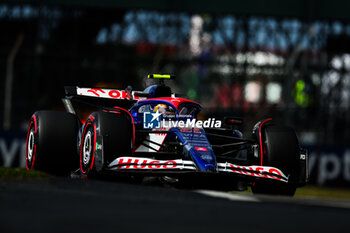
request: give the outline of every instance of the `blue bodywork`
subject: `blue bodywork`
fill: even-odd
[[[168,129],[174,134],[168,134],[169,137],[177,137],[177,140],[183,144],[184,148],[183,152],[185,157],[195,162],[196,166],[199,171],[211,171],[215,172],[217,166],[216,162],[216,158],[214,154],[211,146],[207,138],[204,130],[200,128],[184,128],[175,127]],[[149,98],[151,99],[140,101],[134,104],[129,110],[136,124],[142,124],[143,120],[143,112],[138,110],[142,107],[148,105],[165,104],[172,107],[175,111],[175,120],[179,120],[179,110],[183,106],[192,106],[196,108],[194,116],[190,118],[195,118],[197,114],[201,109],[200,105],[195,104],[186,102],[179,105],[179,109],[169,101]],[[143,92],[150,93],[154,92],[155,86],[151,86]],[[186,121],[188,118],[181,118],[181,120]]]
[[[216,159],[210,144],[203,129],[197,128],[172,128],[169,130],[173,132],[178,138],[180,142],[184,145],[186,156],[190,157],[190,159],[194,161],[198,169],[204,171],[216,171]]]

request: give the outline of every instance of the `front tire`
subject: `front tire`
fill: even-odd
[[[252,192],[256,194],[264,194],[279,195],[294,196],[297,187],[296,182],[300,175],[300,149],[298,140],[294,130],[290,127],[280,126],[268,123],[265,125],[259,125],[256,128],[261,130],[261,132],[257,131],[255,134],[260,145],[262,145],[259,161],[261,166],[267,166],[279,168],[288,178],[288,183],[284,183],[272,181],[261,181],[252,184]]]
[[[124,113],[100,112],[94,112],[86,122],[83,128],[83,132],[81,138],[79,153],[80,153],[80,173],[82,178],[85,179],[89,177],[100,175],[105,166],[111,162],[117,157],[124,156],[129,156],[132,154],[133,142],[133,128],[130,117]]]

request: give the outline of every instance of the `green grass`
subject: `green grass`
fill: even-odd
[[[296,192],[295,197],[311,197],[326,198],[344,200],[350,200],[350,189],[342,188],[335,188],[323,187],[311,186],[309,185],[304,187],[298,188]]]
[[[25,169],[21,168],[12,168],[0,167],[0,179],[17,179],[32,178],[36,178],[47,177],[49,176],[47,173],[39,171],[33,170],[29,171]]]

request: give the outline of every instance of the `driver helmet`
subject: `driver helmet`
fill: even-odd
[[[154,112],[158,112],[157,111],[161,113],[165,113],[167,109],[167,106],[164,104],[158,104],[153,110]]]

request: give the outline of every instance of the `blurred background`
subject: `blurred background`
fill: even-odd
[[[301,144],[310,150],[311,183],[319,185],[350,187],[350,2],[345,0],[289,0],[201,1],[197,0],[143,1],[136,0],[120,1],[105,0],[93,1],[51,0],[43,1],[0,1],[0,110],[0,165],[8,167],[15,166],[24,167],[25,136],[27,124],[33,111],[47,109],[64,109],[60,99],[64,96],[64,85],[75,85],[83,87],[101,86],[125,89],[127,85],[132,85],[135,90],[142,90],[149,84],[144,80],[148,73],[174,74],[178,78],[169,84],[175,92],[183,94],[203,105],[203,117],[237,116],[245,119],[243,131],[249,137],[253,124],[264,118],[271,117],[278,122],[291,126],[297,131]]]

